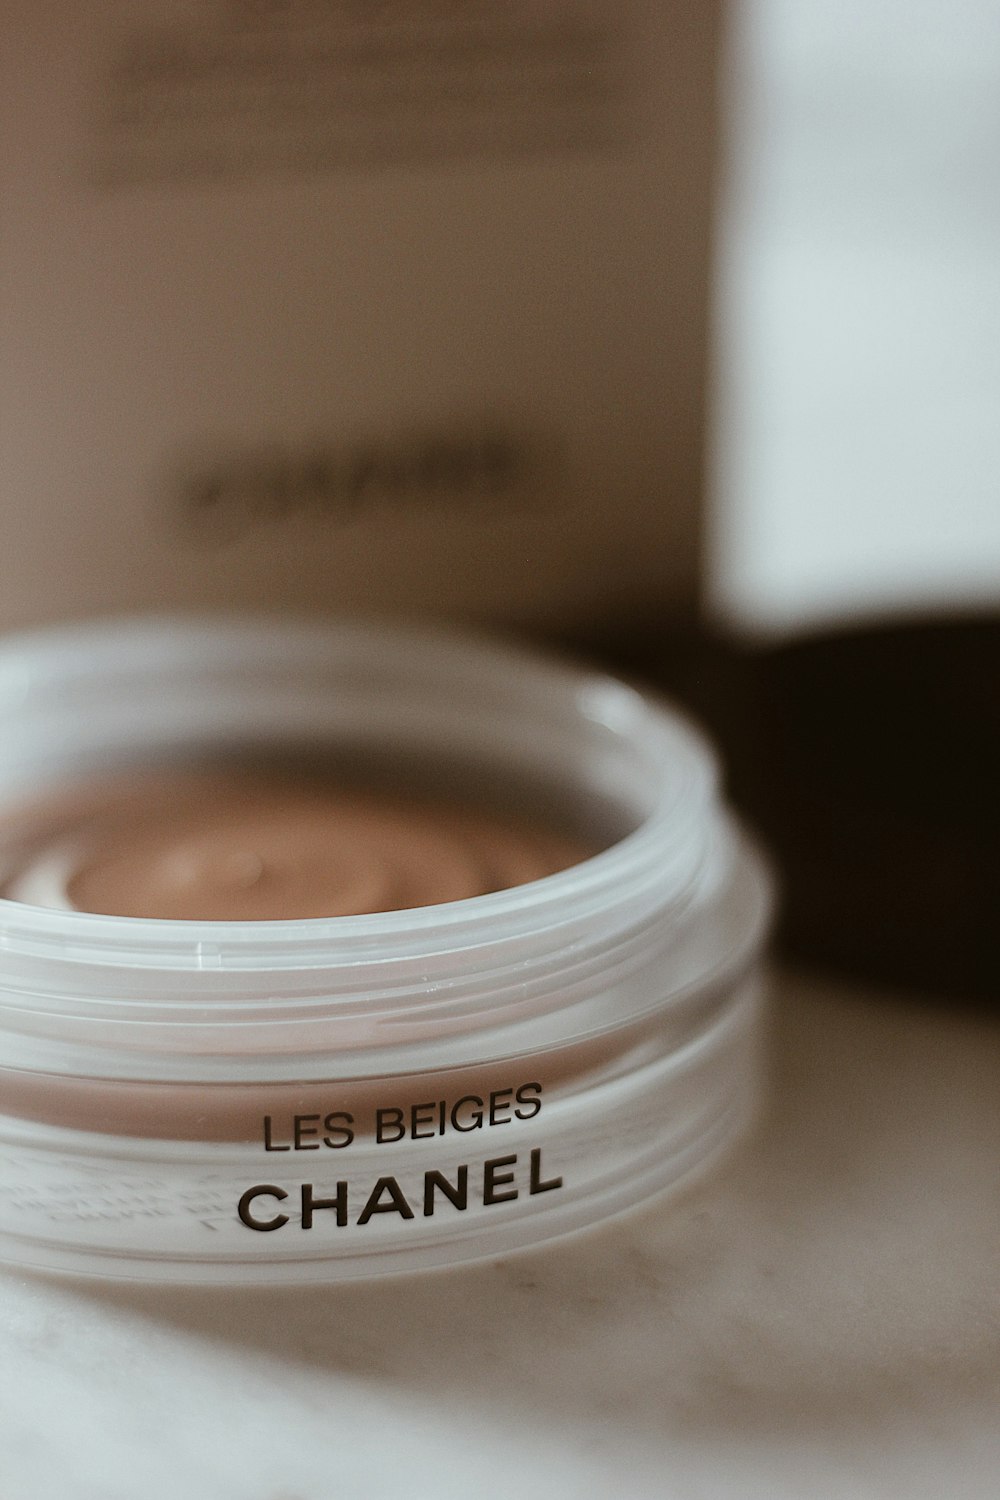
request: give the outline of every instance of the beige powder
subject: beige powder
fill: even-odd
[[[567,834],[523,818],[481,808],[355,788],[279,770],[221,766],[202,769],[158,769],[89,780],[9,812],[0,826],[0,896],[32,904],[135,917],[193,920],[268,920],[352,915],[450,902],[526,883],[577,863],[594,850]]]

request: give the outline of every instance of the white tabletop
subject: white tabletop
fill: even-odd
[[[777,982],[770,1114],[754,1142],[708,1184],[595,1231],[534,1252],[460,1270],[344,1288],[235,1293],[114,1287],[4,1274],[0,1342],[0,1495],[3,1500],[374,1500],[393,1495],[432,1500],[718,1497],[851,1497],[995,1497],[1000,1490],[1000,1027],[991,1021],[786,975]]]

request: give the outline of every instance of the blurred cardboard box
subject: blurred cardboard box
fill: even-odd
[[[703,0],[506,4],[436,0],[128,0],[10,0],[3,31],[3,430],[4,540],[0,555],[0,623],[4,628],[125,609],[232,606],[421,613],[548,627],[683,608],[695,593],[717,9]]]

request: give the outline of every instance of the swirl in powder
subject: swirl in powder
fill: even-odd
[[[573,865],[594,851],[577,839],[519,816],[427,798],[393,795],[273,772],[216,768],[156,770],[92,779],[7,814],[0,828],[0,896],[36,905],[134,917],[192,920],[258,920],[326,917],[406,909],[467,898],[526,883]]]

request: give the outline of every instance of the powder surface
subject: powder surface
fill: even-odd
[[[525,818],[444,801],[369,791],[269,769],[257,772],[239,766],[202,769],[153,770],[90,780],[0,815],[0,897],[37,905],[135,917],[193,920],[270,920],[363,914],[449,902],[526,883],[575,864],[595,851],[580,840]]]

